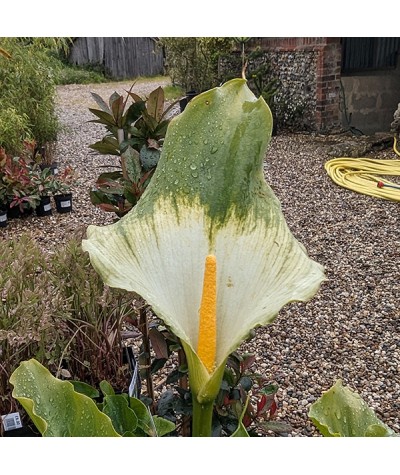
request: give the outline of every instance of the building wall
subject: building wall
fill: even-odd
[[[330,132],[339,128],[341,119],[339,107],[340,99],[340,75],[341,53],[340,38],[310,37],[288,37],[284,38],[254,38],[251,46],[259,46],[264,50],[275,74],[281,80],[281,87],[276,98],[277,102],[282,104],[281,111],[282,120],[285,118],[284,108],[287,116],[293,115],[290,119],[295,127],[323,132]]]
[[[398,58],[397,67],[395,70],[386,70],[342,76],[343,92],[341,119],[344,127],[352,126],[364,133],[369,134],[377,132],[389,132],[394,113],[400,101],[400,58]]]

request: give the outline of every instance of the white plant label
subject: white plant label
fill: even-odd
[[[62,201],[60,202],[61,208],[66,208],[71,206],[71,201],[69,200],[67,201]]]
[[[0,222],[5,222],[7,220],[7,216],[6,214],[2,215],[4,214],[0,215]]]
[[[1,415],[3,426],[5,431],[8,431],[20,428],[23,426],[21,420],[19,412],[15,412],[5,415]]]
[[[50,210],[51,208],[51,204],[45,204],[43,207],[44,211],[46,212]]]

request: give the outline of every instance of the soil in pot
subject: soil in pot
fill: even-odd
[[[60,213],[64,213],[71,212],[72,210],[72,193],[66,193],[68,194],[59,195],[55,195],[54,198],[56,206],[57,212]]]
[[[52,213],[51,201],[50,196],[44,196],[40,198],[40,202],[36,209],[36,214],[41,217],[51,215]]]

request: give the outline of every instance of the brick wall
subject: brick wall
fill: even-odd
[[[271,58],[276,57],[275,62],[278,66],[277,71],[278,75],[280,67],[293,72],[292,79],[293,83],[288,85],[282,92],[287,95],[289,90],[293,91],[293,84],[300,84],[297,88],[297,94],[302,90],[303,110],[303,122],[309,124],[309,128],[322,132],[328,132],[340,128],[341,119],[340,114],[340,86],[341,52],[340,38],[312,37],[284,37],[280,38],[253,38],[250,47],[260,46]],[[307,71],[304,71],[305,56],[313,59],[306,61]]]

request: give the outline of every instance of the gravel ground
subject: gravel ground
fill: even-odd
[[[267,153],[265,165],[266,178],[281,202],[285,217],[294,235],[304,244],[312,258],[325,266],[328,279],[313,300],[305,304],[290,304],[282,310],[273,324],[256,332],[256,337],[240,349],[257,353],[255,368],[278,386],[278,418],[292,426],[289,436],[319,436],[307,416],[309,405],[340,378],[347,385],[359,393],[383,421],[396,431],[400,431],[400,314],[399,306],[400,288],[398,273],[400,262],[400,222],[397,203],[361,195],[336,186],[325,173],[323,166],[330,157],[331,144],[340,144],[347,137],[294,134],[278,134],[272,141]],[[122,93],[131,83],[98,84],[58,87],[58,109],[63,128],[58,144],[57,156],[61,169],[69,164],[79,170],[80,178],[74,189],[74,211],[70,214],[57,214],[44,218],[31,217],[10,221],[7,227],[0,230],[0,241],[28,231],[40,242],[46,252],[50,252],[55,244],[66,239],[75,229],[92,224],[104,225],[112,222],[113,216],[94,208],[89,201],[88,192],[99,172],[97,166],[110,160],[91,154],[87,146],[103,136],[103,127],[87,122],[93,118],[87,107],[96,107],[90,96],[90,90],[108,98],[114,90]],[[160,83],[138,83],[133,90],[140,94],[148,93]],[[373,158],[395,158],[391,148],[373,154]]]

